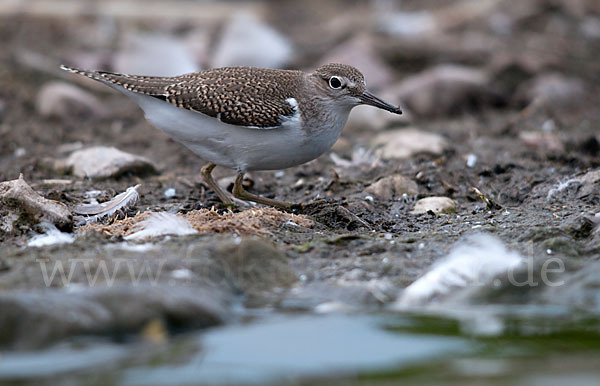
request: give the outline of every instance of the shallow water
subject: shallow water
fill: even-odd
[[[247,322],[209,330],[204,333],[185,334],[173,337],[163,345],[131,339],[118,343],[86,339],[76,339],[45,350],[29,353],[5,353],[0,361],[0,381],[24,385],[68,383],[100,385],[275,384],[377,384],[418,383],[511,385],[516,384],[552,385],[556,384],[585,385],[597,384],[600,379],[600,319],[596,316],[557,307],[527,306],[486,307],[368,314],[301,315],[297,314],[261,316]]]

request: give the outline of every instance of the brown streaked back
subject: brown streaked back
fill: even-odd
[[[100,71],[88,71],[62,66],[64,70],[79,74],[113,85],[119,86],[129,91],[161,99],[178,107],[202,113],[229,124],[258,128],[270,128],[279,126],[285,118],[294,116],[297,109],[285,100],[296,97],[303,75],[301,71],[276,70],[245,67],[230,67],[214,69],[172,77],[160,77],[122,74]]]

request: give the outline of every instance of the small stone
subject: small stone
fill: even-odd
[[[391,114],[387,111],[375,108],[365,105],[359,105],[352,109],[346,125],[344,129],[345,132],[369,132],[378,131],[393,125],[400,125],[408,122],[410,118],[408,113],[400,115],[395,114]],[[390,103],[396,103],[395,101],[389,100]]]
[[[25,181],[21,175],[18,179],[0,183],[0,231],[10,233],[21,226],[29,226],[45,222],[52,224],[61,229],[67,229],[71,227],[72,223],[72,217],[70,212],[64,204],[54,201],[46,199],[33,190]]]
[[[600,39],[600,18],[593,16],[587,16],[584,20],[580,27],[581,32],[589,39]]]
[[[176,194],[176,190],[173,188],[169,188],[164,191],[164,196],[167,198],[171,198],[175,196]]]
[[[407,177],[400,175],[393,175],[381,179],[371,185],[365,189],[365,192],[370,194],[382,200],[390,200],[396,197],[402,196],[404,194],[415,196],[418,192],[418,187],[415,181]]]
[[[393,79],[391,70],[378,54],[375,49],[372,37],[362,34],[338,45],[328,52],[326,56],[320,60],[320,64],[337,63],[344,63],[359,68],[369,82],[368,85],[370,89],[379,89],[389,84]]]
[[[428,197],[421,199],[416,202],[411,214],[421,214],[426,213],[430,211],[437,214],[448,213],[456,213],[456,202],[448,197],[439,197],[435,196],[433,197]]]
[[[560,138],[557,134],[551,132],[533,131],[524,131],[519,133],[519,137],[527,146],[538,149],[556,151],[560,152],[564,152],[565,148],[564,144]]]
[[[382,31],[393,36],[401,38],[411,38],[423,36],[430,34],[437,33],[439,28],[438,24],[433,13],[424,11],[418,12],[382,12],[378,15],[377,22],[377,27]]]
[[[243,13],[237,13],[224,27],[223,32],[216,45],[211,66],[220,67],[241,65],[268,68],[280,68],[292,59],[293,49],[291,42],[281,34],[259,20],[253,14]]]
[[[489,82],[489,77],[486,72],[478,69],[453,65],[441,65],[404,79],[400,84],[381,94],[388,100],[398,100],[416,115],[431,117],[432,116],[445,116],[463,111],[466,106],[472,106],[473,101],[484,102],[492,96],[488,86]]]
[[[566,107],[578,105],[585,96],[585,84],[580,78],[568,77],[559,73],[547,73],[539,75],[533,79],[522,84],[518,89],[515,96],[517,103],[524,104],[529,104],[534,102],[553,107]]]
[[[197,71],[200,69],[185,42],[179,38],[162,34],[127,34],[122,49],[114,56],[113,65],[116,72],[131,74],[149,75],[158,76],[174,76]]]
[[[120,176],[126,174],[132,174],[139,175],[143,174],[156,173],[156,168],[152,162],[146,158],[121,151],[117,148],[111,147],[98,146],[80,150],[73,152],[66,160],[57,162],[57,168],[71,170],[75,176],[97,179],[102,179]]]
[[[74,85],[64,82],[55,81],[44,84],[38,93],[36,100],[36,111],[41,115],[45,117],[56,117],[61,118],[78,117],[82,118],[95,117],[102,117],[106,115],[107,111],[101,101],[93,95],[82,89]]]
[[[436,134],[427,132],[414,128],[407,128],[388,131],[383,132],[377,135],[373,141],[374,146],[382,145],[380,152],[383,157],[389,159],[400,159],[409,158],[418,153],[424,152],[436,155],[441,155],[444,150],[448,148],[448,143],[444,138]]]
[[[477,161],[477,155],[471,153],[467,155],[466,162],[466,166],[469,168],[473,168],[475,165]]]

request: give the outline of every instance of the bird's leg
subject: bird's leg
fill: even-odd
[[[233,203],[226,193],[222,190],[212,177],[211,172],[216,166],[214,163],[210,162],[203,166],[201,170],[201,174],[204,180],[207,184],[217,195],[222,202],[226,205],[233,205]]]
[[[244,172],[238,172],[234,185],[232,194],[233,193],[234,197],[242,200],[251,201],[262,204],[277,207],[284,209],[291,209],[294,205],[291,203],[276,200],[262,197],[248,192],[244,189],[242,184],[243,182]]]

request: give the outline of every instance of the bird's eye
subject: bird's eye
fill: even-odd
[[[332,76],[329,80],[329,84],[332,89],[338,89],[342,88],[342,80],[338,77],[336,76]]]

